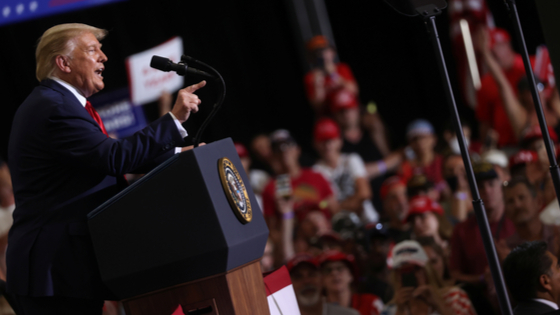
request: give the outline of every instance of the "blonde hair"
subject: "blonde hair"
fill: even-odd
[[[108,32],[106,30],[79,23],[68,23],[54,26],[45,31],[41,37],[39,38],[36,50],[36,76],[39,82],[52,75],[55,69],[55,56],[69,54],[75,47],[74,39],[85,32],[91,32],[98,40],[102,40]]]

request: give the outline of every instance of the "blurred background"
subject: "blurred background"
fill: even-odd
[[[60,23],[77,22],[89,24],[109,30],[109,34],[103,42],[103,49],[109,59],[104,73],[105,93],[126,87],[128,83],[125,62],[126,57],[157,45],[175,36],[182,36],[185,53],[212,66],[222,74],[227,85],[227,94],[222,109],[207,129],[201,141],[210,142],[227,137],[246,143],[256,134],[282,128],[290,130],[305,150],[311,150],[311,138],[314,114],[306,99],[303,78],[309,67],[302,55],[305,47],[294,19],[293,0],[243,1],[179,1],[175,0],[135,1],[130,0],[98,5],[0,26],[0,92],[1,97],[0,116],[0,155],[5,159],[12,118],[19,105],[36,85],[34,52],[37,40],[46,29]],[[376,102],[381,117],[386,125],[392,146],[397,147],[406,144],[405,133],[406,125],[415,118],[425,118],[434,124],[436,131],[440,132],[449,115],[435,58],[425,27],[420,19],[402,16],[394,12],[384,1],[343,1],[325,0],[324,5],[339,59],[351,67],[359,86],[361,103]],[[534,1],[519,1],[518,6],[529,51],[533,55],[536,46],[544,42]],[[187,130],[193,135],[209,111],[218,90],[215,84],[211,84],[198,93],[204,102],[199,113],[188,121]],[[450,47],[448,13],[444,12],[437,20],[441,39],[452,81],[456,87],[456,75]],[[512,32],[510,19],[502,1],[489,1],[488,5],[494,17],[495,24]],[[475,125],[473,110],[461,103],[461,97],[456,97],[461,117]],[[156,103],[143,106],[149,120],[157,118]],[[198,78],[186,77],[185,86],[197,82]],[[5,13],[5,5],[0,4],[0,8]]]

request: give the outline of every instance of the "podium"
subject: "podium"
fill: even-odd
[[[136,182],[88,214],[88,224],[103,282],[123,302],[127,315],[170,315],[180,303],[185,314],[269,314],[264,284],[260,267],[260,262],[268,235],[268,230],[231,138],[227,138],[173,156]]]

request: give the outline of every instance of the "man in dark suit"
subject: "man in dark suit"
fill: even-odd
[[[103,77],[104,63],[107,59],[99,42],[106,34],[105,30],[82,24],[63,24],[52,27],[43,34],[37,46],[37,77],[40,83],[19,108],[14,118],[9,145],[9,162],[16,204],[13,227],[10,231],[7,258],[7,290],[15,297],[19,314],[101,314],[103,300],[113,297],[101,281],[86,222],[86,214],[127,186],[123,176],[136,170],[146,171],[182,149],[186,132],[181,124],[187,120],[191,112],[197,112],[201,101],[194,92],[205,85],[204,81],[181,90],[172,111],[130,137],[120,140],[109,138],[98,115],[86,99],[104,88]]]
[[[560,268],[557,257],[547,250],[547,244],[543,241],[537,241],[533,242],[526,242],[513,249],[503,262],[503,274],[507,284],[510,294],[518,303],[514,310],[514,315],[539,315],[544,314],[558,310],[558,302],[560,298]]]

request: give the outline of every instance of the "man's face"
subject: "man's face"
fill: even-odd
[[[359,108],[354,107],[352,108],[348,108],[339,110],[333,113],[334,118],[337,123],[343,130],[359,125],[360,121],[360,115]]]
[[[326,290],[332,292],[338,292],[342,290],[349,289],[353,278],[351,271],[345,263],[341,261],[333,261],[324,263],[321,270],[323,275],[323,283]]]
[[[425,154],[426,152],[433,151],[434,148],[436,143],[436,139],[434,135],[432,134],[422,134],[424,135],[420,135],[413,137],[410,141],[410,146],[414,151],[417,155]]]
[[[383,206],[385,211],[390,218],[399,220],[400,221],[404,219],[408,212],[408,202],[406,192],[406,187],[403,185],[397,185],[390,190],[387,195],[383,202]]]
[[[501,181],[497,178],[493,179],[483,180],[477,183],[479,190],[480,196],[484,203],[486,209],[489,214],[495,211],[500,211],[503,204],[503,194],[502,192]]]
[[[525,184],[520,183],[512,187],[509,187],[504,190],[505,210],[508,217],[516,224],[520,224],[528,222],[536,217],[538,214],[539,205],[536,198],[532,196],[530,191]]]
[[[498,42],[492,47],[492,51],[502,69],[509,70],[513,65],[515,58],[515,54],[511,46],[511,42]]]
[[[321,275],[318,269],[306,263],[302,263],[295,267],[290,273],[292,283],[296,297],[300,306],[312,306],[321,303]]]
[[[555,255],[548,251],[546,254],[552,262],[550,268],[548,275],[550,279],[551,292],[550,293],[552,297],[554,302],[558,304],[560,303],[560,266],[558,263],[558,259]]]
[[[98,92],[104,88],[104,85],[102,73],[104,69],[104,64],[107,60],[106,56],[101,50],[101,45],[95,36],[91,32],[86,32],[74,39],[75,46],[73,50],[70,54],[69,64],[71,69],[69,75],[69,83],[76,87],[86,98]]]
[[[340,137],[336,138],[322,141],[316,141],[315,143],[315,147],[318,153],[321,158],[328,159],[328,158],[336,155],[339,154],[342,147],[342,139]]]

